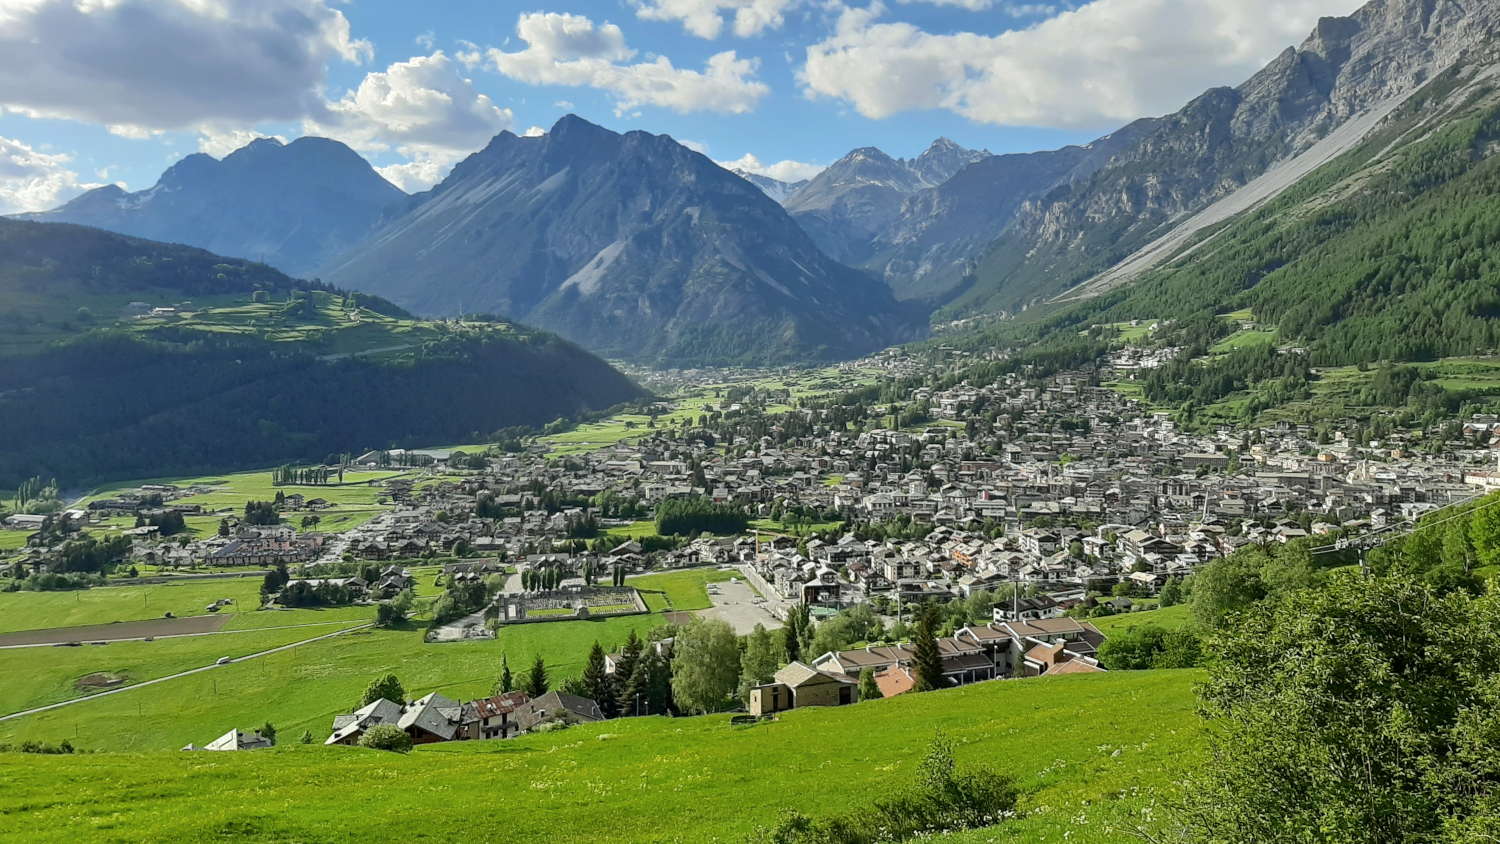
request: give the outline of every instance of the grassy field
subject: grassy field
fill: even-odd
[[[260,606],[259,589],[262,580],[257,577],[205,580],[188,580],[181,583],[144,586],[111,586],[67,592],[20,592],[0,593],[0,632],[71,626],[161,618],[168,611],[179,617],[204,615],[206,606],[221,598],[232,598],[235,604],[220,611],[227,614],[251,613]]]
[[[339,630],[339,626],[316,626],[158,639],[152,642],[126,641],[77,647],[43,647],[0,650],[0,676],[25,679],[0,684],[0,715],[84,696],[90,691],[77,683],[81,678],[98,673],[110,674],[133,683],[207,665],[224,656],[239,657]],[[147,689],[118,696],[120,700],[152,691]],[[368,611],[360,621],[345,624],[364,623],[370,615]]]
[[[332,717],[353,705],[373,677],[395,672],[412,698],[434,691],[465,700],[492,693],[504,654],[518,676],[539,653],[546,660],[554,685],[580,673],[595,639],[610,651],[619,649],[631,629],[642,635],[664,621],[659,614],[584,621],[566,621],[505,627],[496,640],[426,644],[419,629],[359,631],[260,659],[235,664],[150,687],[0,724],[0,743],[30,739],[56,741],[68,736],[80,747],[119,750],[169,749],[210,740],[235,725],[249,727],[270,720],[286,735],[296,736],[306,729],[326,738]],[[25,685],[45,689],[77,679],[75,669],[53,673],[40,666]],[[277,631],[273,635],[290,634],[294,642],[338,627]],[[129,730],[115,726],[128,720]]]
[[[1239,330],[1217,343],[1208,350],[1212,354],[1227,354],[1238,349],[1253,346],[1271,345],[1275,343],[1278,334],[1273,330],[1253,330]]]
[[[714,568],[701,568],[629,578],[627,584],[643,591],[648,607],[654,611],[667,609],[679,611],[689,611],[711,608],[712,602],[706,590],[706,584],[726,581],[740,576],[738,572],[721,570]],[[659,591],[666,594],[651,594]]]
[[[644,537],[657,535],[657,525],[655,520],[641,520],[628,525],[612,527],[606,531],[607,535],[621,538],[622,540],[639,539]]]
[[[1108,636],[1126,631],[1133,627],[1155,625],[1168,629],[1178,629],[1191,623],[1191,607],[1186,604],[1179,604],[1167,608],[1148,610],[1090,619],[1092,623]]]
[[[1190,690],[1196,671],[1123,673],[996,682],[839,708],[794,710],[773,723],[733,728],[726,717],[629,719],[506,741],[431,745],[404,756],[360,749],[287,746],[269,751],[233,754],[133,753],[67,757],[0,754],[0,837],[29,841],[122,839],[191,840],[230,836],[299,841],[466,840],[484,836],[485,815],[474,810],[507,794],[502,839],[520,841],[745,841],[789,807],[820,816],[864,805],[907,783],[935,730],[954,740],[959,763],[984,763],[1015,777],[1025,791],[1021,818],[953,841],[1137,841],[1124,829],[1137,823],[1154,794],[1169,793],[1177,776],[1198,760],[1200,735]],[[277,721],[284,742],[301,732]],[[232,718],[215,722],[218,733],[240,722]],[[354,810],[370,804],[384,807],[378,812]]]

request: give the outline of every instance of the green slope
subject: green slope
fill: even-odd
[[[420,322],[379,298],[352,295],[315,283],[296,281],[262,265],[82,227],[0,220],[0,327],[0,355],[8,355],[0,369],[0,489],[32,476],[57,477],[66,487],[119,478],[196,474],[294,461],[320,461],[330,454],[449,441],[479,441],[508,426],[537,425],[642,397],[643,391],[601,360],[554,336],[503,322]],[[159,315],[140,315],[141,305],[172,309]]]
[[[1456,68],[1429,83],[1357,147],[1309,175],[1274,200],[1206,232],[1170,262],[1135,283],[1087,301],[1038,309],[1025,317],[945,340],[961,347],[1016,346],[1028,359],[1045,365],[1049,356],[1071,364],[1104,342],[1121,342],[1115,326],[1130,320],[1159,320],[1169,324],[1151,342],[1182,347],[1198,364],[1158,373],[1177,388],[1151,398],[1174,403],[1190,397],[1201,406],[1236,394],[1252,412],[1308,398],[1304,374],[1290,371],[1272,347],[1304,349],[1311,367],[1422,361],[1493,353],[1500,348],[1500,106],[1500,95],[1480,61]],[[1253,313],[1260,329],[1246,333],[1220,314]]]
[[[1026,790],[1023,818],[957,841],[1130,841],[1126,831],[1201,753],[1190,687],[1199,674],[1190,671],[1124,673],[997,682],[834,709],[785,712],[778,722],[732,728],[726,716],[680,719],[629,719],[515,740],[433,746],[402,756],[358,749],[295,746],[241,754],[112,753],[67,758],[0,753],[0,840],[53,841],[85,837],[118,840],[194,840],[220,836],[305,841],[431,840],[562,841],[742,841],[790,807],[818,816],[841,812],[879,798],[908,779],[936,729],[954,739],[960,763],[982,762],[1016,777]]]

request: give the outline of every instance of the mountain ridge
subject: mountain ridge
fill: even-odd
[[[608,355],[666,364],[798,362],[856,356],[917,335],[919,329],[879,281],[824,256],[778,204],[752,184],[665,136],[638,131],[619,134],[569,114],[542,136],[522,138],[506,131],[459,164],[434,188],[409,199],[406,209],[351,252],[329,263],[320,275],[346,287],[373,291],[424,314],[493,311],[550,329]]]
[[[361,156],[339,141],[306,136],[285,144],[274,138],[260,138],[218,160],[204,153],[190,154],[166,169],[153,187],[130,194],[114,184],[96,188],[51,211],[16,215],[24,221],[73,223],[163,242],[183,243],[226,255],[238,255],[264,261],[293,276],[307,276],[330,255],[348,247],[366,235],[388,208],[405,200],[406,194],[379,175]]]

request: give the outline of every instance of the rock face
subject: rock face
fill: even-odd
[[[821,252],[779,205],[751,184],[665,136],[636,132],[621,135],[568,115],[543,137],[521,138],[507,132],[457,166],[444,182],[410,200],[410,207],[345,256],[328,264],[321,276],[346,287],[374,292],[423,314],[494,312],[549,329],[606,355],[659,364],[770,363],[831,359],[862,354],[915,335],[916,330],[880,281],[832,261]]]
[[[1290,48],[1241,87],[1210,90],[1177,113],[1153,122],[1085,178],[1076,178],[1021,203],[974,269],[972,283],[956,303],[956,312],[1009,309],[1060,293],[1108,269],[1169,232],[1181,220],[1230,195],[1279,164],[1303,152],[1368,111],[1388,106],[1457,61],[1466,51],[1493,38],[1500,22],[1500,0],[1375,0],[1347,18],[1324,18],[1301,48]]]
[[[786,182],[767,176],[738,169],[734,169],[730,171],[744,179],[763,191],[769,197],[780,204],[785,204],[786,200],[796,193],[808,184],[809,180],[803,180],[791,183]]]
[[[188,156],[167,170],[152,189],[131,194],[111,185],[90,191],[55,210],[21,216],[31,221],[75,223],[154,240],[187,244],[221,254],[263,261],[291,275],[307,275],[331,256],[359,241],[372,230],[385,210],[405,199],[405,194],[376,173],[365,160],[342,143],[319,138],[302,138],[285,145],[275,139],[259,139],[220,160],[202,153]]]
[[[901,217],[903,200],[917,192],[943,184],[969,164],[990,157],[988,152],[968,150],[945,138],[940,138],[915,160],[895,159],[874,147],[856,149],[818,175],[785,202],[786,208],[825,252],[839,260],[852,265],[864,264],[874,254],[876,238]]]

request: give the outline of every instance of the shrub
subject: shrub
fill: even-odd
[[[409,752],[413,744],[411,737],[397,726],[392,724],[380,724],[370,728],[361,738],[360,745],[368,748],[403,753]]]
[[[941,734],[937,735],[919,766],[917,780],[907,792],[840,815],[816,820],[794,811],[787,812],[773,828],[757,830],[752,840],[786,844],[876,844],[993,826],[1013,816],[1019,793],[1012,779],[984,767],[959,769],[954,761],[951,742]]]

